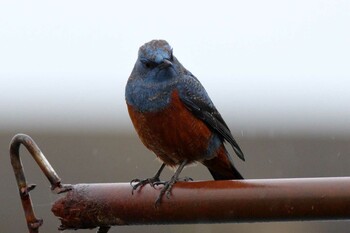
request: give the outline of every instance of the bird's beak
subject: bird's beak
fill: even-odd
[[[163,69],[167,68],[174,65],[173,64],[171,61],[170,61],[166,59],[165,58],[161,64],[160,63],[160,68]]]

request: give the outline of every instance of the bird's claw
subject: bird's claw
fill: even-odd
[[[178,178],[177,182],[178,181],[180,181],[187,182],[192,181],[194,180],[190,177],[186,177],[188,176],[182,178]]]
[[[165,186],[161,189],[160,193],[155,202],[155,206],[157,207],[161,202],[162,197],[165,195],[168,198],[166,199],[170,199],[171,191],[172,187],[176,182],[176,180],[169,180],[171,181],[162,182],[158,182],[157,185],[163,184]]]
[[[132,195],[133,195],[135,190],[136,190],[140,187],[142,187],[147,184],[151,184],[149,185],[154,188],[157,183],[161,183],[161,180],[160,182],[159,177],[151,177],[153,178],[148,178],[143,180],[137,179],[137,178],[130,181],[130,184],[132,188]]]
[[[168,182],[164,181],[157,181],[159,182],[154,182],[153,185],[154,187],[160,185],[164,185]]]
[[[189,177],[184,177],[182,178],[172,179],[168,181],[163,181],[155,182],[154,185],[162,185],[163,183],[164,187],[161,190],[159,195],[157,199],[156,198],[155,206],[157,207],[161,202],[162,197],[165,195],[167,199],[170,199],[171,191],[172,188],[175,183],[179,181],[185,181],[183,182],[193,181],[193,179]]]

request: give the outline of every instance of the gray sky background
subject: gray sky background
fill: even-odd
[[[165,39],[173,46],[175,56],[194,74],[199,78],[225,119],[234,131],[250,137],[260,133],[277,134],[301,134],[350,135],[350,29],[350,1],[340,1],[178,1],[170,3],[162,1],[0,1],[0,130],[20,131],[37,130],[108,130],[113,132],[132,129],[124,102],[124,87],[135,62],[139,46],[152,39],[160,38]]]

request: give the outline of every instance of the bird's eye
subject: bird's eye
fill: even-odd
[[[150,62],[146,62],[145,65],[147,68],[152,68],[152,63]]]
[[[157,66],[157,64],[156,63],[149,60],[141,60],[141,61],[146,68],[151,69]]]

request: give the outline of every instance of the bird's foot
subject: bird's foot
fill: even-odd
[[[175,183],[179,181],[185,182],[192,181],[194,180],[190,177],[186,177],[188,176],[184,177],[183,177],[176,179]],[[164,185],[164,186],[171,181],[158,181],[153,183],[153,187],[156,186],[160,185]]]
[[[165,194],[168,200],[169,199],[171,194],[171,190],[174,184],[179,181],[185,181],[183,182],[193,181],[193,179],[189,177],[177,178],[173,176],[169,181],[159,181],[154,183],[154,186],[163,185],[165,186],[162,188],[158,197],[156,200],[155,204],[156,208],[161,202],[161,201],[162,198]]]
[[[194,180],[190,177],[185,176],[185,177],[180,178],[179,177],[177,181],[181,181],[186,182],[192,181]]]
[[[171,190],[173,186],[177,181],[172,179],[169,181],[163,182],[159,182],[155,184],[158,185],[163,184],[164,186],[161,190],[159,195],[155,202],[155,206],[157,207],[161,202],[163,196],[164,196],[165,194],[168,199],[170,198]]]
[[[136,189],[137,190],[140,187],[142,187],[147,184],[150,184],[151,187],[153,187],[159,183],[161,183],[159,177],[156,176],[142,180],[138,179],[134,179],[130,181],[130,184],[132,188],[132,195]]]

